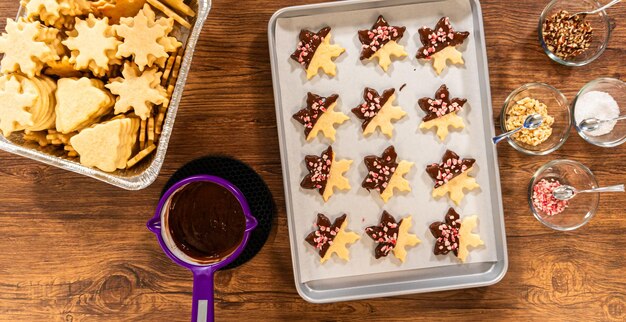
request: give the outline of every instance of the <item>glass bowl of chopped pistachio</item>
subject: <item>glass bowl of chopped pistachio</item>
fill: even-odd
[[[500,113],[500,124],[503,132],[507,132],[521,127],[527,117],[533,114],[539,114],[544,118],[542,123],[537,129],[523,129],[507,138],[510,145],[518,151],[531,155],[546,155],[560,148],[568,138],[571,126],[571,113],[567,98],[557,89],[545,83],[528,83],[513,91],[506,100]]]
[[[606,49],[612,29],[609,17],[604,10],[594,14],[576,14],[597,9],[602,5],[594,0],[552,0],[545,8],[541,14],[538,27],[539,41],[546,54],[554,61],[567,66],[582,66],[588,64],[598,58]]]
[[[599,78],[591,81],[581,88],[573,101],[572,106],[574,120],[574,124],[579,135],[588,142],[597,146],[604,147],[615,147],[626,142],[626,119],[619,119],[623,116],[626,117],[626,83],[616,78]]]

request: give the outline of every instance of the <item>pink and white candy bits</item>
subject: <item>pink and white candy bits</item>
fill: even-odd
[[[546,214],[548,216],[553,216],[561,213],[568,207],[568,200],[559,200],[554,197],[552,193],[557,187],[561,186],[560,182],[554,179],[542,179],[534,185],[532,200],[534,207]]]

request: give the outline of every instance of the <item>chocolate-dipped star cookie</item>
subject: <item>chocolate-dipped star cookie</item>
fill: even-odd
[[[331,27],[324,27],[317,33],[307,30],[301,30],[299,37],[299,42],[295,51],[290,57],[300,64],[306,71],[307,75],[307,79],[311,79],[313,76],[317,75],[320,68],[327,74],[331,76],[336,76],[336,64],[332,61],[346,50],[338,45],[330,45],[331,33]]]
[[[335,112],[334,109],[337,104],[338,95],[334,94],[328,97],[323,97],[309,92],[307,95],[307,107],[303,108],[293,115],[293,118],[304,125],[304,133],[307,140],[310,140],[316,137],[319,132],[322,132],[324,136],[334,142],[336,132],[334,125],[343,123],[350,118],[341,112]]]
[[[437,130],[437,135],[441,141],[445,140],[449,132],[448,127],[450,126],[457,129],[461,129],[465,127],[463,119],[456,114],[462,109],[467,100],[459,98],[450,99],[449,91],[446,85],[444,83],[436,92],[434,98],[425,97],[418,100],[419,107],[427,114],[420,125],[420,129],[430,129],[436,126]]]
[[[464,64],[462,53],[455,48],[462,43],[469,36],[469,32],[456,32],[451,25],[448,17],[442,17],[433,30],[427,27],[423,27],[419,29],[420,40],[423,45],[418,51],[416,57],[422,59],[432,60],[434,69],[438,75],[442,72],[445,67],[448,60],[453,64]]]
[[[331,145],[319,157],[316,155],[306,155],[305,162],[309,174],[306,175],[301,182],[301,187],[305,189],[317,189],[322,196],[325,202],[332,196],[335,187],[341,190],[350,190],[349,180],[342,175],[350,168],[352,160],[336,160]]]
[[[379,225],[367,227],[365,231],[367,235],[377,243],[375,250],[375,258],[386,257],[392,250],[395,257],[404,263],[406,256],[406,252],[405,247],[414,246],[421,241],[415,235],[408,232],[412,225],[412,216],[408,216],[397,223],[394,217],[390,215],[387,211],[383,211]]]
[[[389,146],[383,153],[381,157],[375,155],[365,156],[364,162],[368,170],[368,174],[362,183],[362,187],[367,189],[368,191],[375,190],[379,192],[382,199],[385,203],[392,197],[395,189],[402,191],[411,191],[408,181],[403,176],[409,171],[413,164],[412,162],[402,161],[396,163],[397,155],[393,146]]]
[[[443,222],[440,221],[434,222],[429,226],[431,233],[436,239],[436,243],[433,251],[435,255],[444,255],[452,252],[460,261],[464,262],[468,254],[468,247],[476,247],[484,244],[479,235],[470,232],[477,226],[477,216],[466,217],[461,221],[460,216],[453,208],[449,208]]]
[[[430,177],[434,180],[435,184],[432,196],[436,198],[449,194],[450,199],[458,205],[464,197],[464,189],[473,190],[480,187],[474,178],[468,176],[476,159],[461,159],[454,151],[447,150],[444,155],[441,163],[434,163],[427,166],[426,171]]]
[[[329,219],[323,214],[319,213],[317,216],[316,226],[316,230],[310,233],[305,239],[305,241],[314,247],[318,252],[320,256],[320,262],[323,263],[326,261],[335,253],[341,258],[347,261],[349,260],[349,252],[347,249],[347,244],[351,244],[361,238],[355,232],[346,232],[347,222],[347,215],[345,214],[335,219],[334,223],[332,225]]]
[[[377,58],[380,66],[386,71],[391,63],[391,55],[400,58],[408,55],[403,46],[400,45],[396,42],[403,37],[406,27],[390,26],[381,14],[371,29],[361,30],[358,31],[359,39],[362,44],[362,49],[360,58],[361,60]]]
[[[393,103],[395,100],[395,88],[385,90],[381,95],[373,88],[365,87],[363,96],[364,102],[351,110],[359,119],[363,120],[362,127],[364,135],[368,135],[372,133],[378,128],[386,135],[391,138],[393,134],[393,126],[390,122],[400,119],[406,115],[400,106],[394,106]]]

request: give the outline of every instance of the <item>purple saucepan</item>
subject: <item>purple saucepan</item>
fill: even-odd
[[[161,198],[153,218],[148,221],[147,225],[148,229],[156,235],[160,246],[169,258],[178,265],[185,267],[192,271],[194,277],[193,292],[193,305],[191,321],[203,322],[208,321],[214,321],[214,291],[213,278],[214,272],[227,265],[239,256],[247,244],[251,232],[257,225],[257,221],[251,214],[247,201],[241,191],[228,181],[222,178],[208,175],[198,175],[183,179],[172,186],[166,192]],[[226,257],[217,262],[210,264],[203,264],[195,263],[181,252],[176,250],[174,246],[168,248],[168,243],[172,246],[171,237],[166,229],[162,229],[163,216],[169,205],[170,200],[174,193],[180,190],[190,183],[200,181],[211,182],[219,185],[231,192],[239,202],[243,210],[246,220],[246,226],[242,241],[235,251]]]

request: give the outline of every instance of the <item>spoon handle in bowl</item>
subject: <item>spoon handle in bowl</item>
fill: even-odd
[[[505,133],[503,133],[501,134],[492,138],[493,143],[496,144],[497,144],[506,138],[519,131],[524,127],[521,127]]]
[[[624,184],[618,184],[620,185],[615,185],[603,187],[596,188],[587,190],[579,191],[579,193],[586,192],[592,192],[596,193],[605,192],[624,192],[625,190]]]

